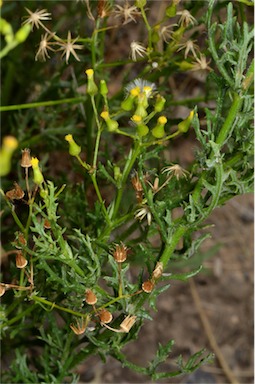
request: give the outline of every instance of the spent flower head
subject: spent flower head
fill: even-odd
[[[34,25],[38,30],[40,27],[40,26],[44,28],[45,29],[47,29],[42,22],[42,21],[51,20],[51,13],[50,13],[45,9],[40,10],[38,9],[34,12],[30,11],[29,9],[25,7],[25,8],[29,15],[24,17],[27,19],[21,24],[31,24],[33,31]]]
[[[125,2],[124,6],[116,5],[115,7],[114,14],[115,12],[115,17],[120,18],[123,20],[123,25],[127,24],[133,21],[136,22],[136,17],[137,17],[141,15],[141,13],[135,5],[130,5],[128,1],[125,1]]]
[[[174,176],[178,180],[182,177],[184,177],[186,180],[189,173],[189,172],[183,168],[178,164],[174,164],[163,168],[161,172],[163,175],[163,173],[167,173],[167,175],[172,177]]]
[[[185,59],[186,59],[190,51],[194,56],[196,58],[197,58],[196,49],[198,52],[199,48],[198,45],[195,44],[195,41],[189,40],[188,40],[183,43],[179,44],[179,49],[178,47],[177,51],[181,51],[181,50],[185,49],[184,55]]]
[[[172,35],[173,33],[172,27],[177,26],[177,24],[173,24],[165,26],[164,26],[161,28],[159,33],[164,42],[167,43],[174,38],[173,37]]]
[[[147,205],[143,205],[142,208],[138,209],[135,213],[135,218],[141,221],[142,221],[146,216],[148,225],[151,225],[152,219],[152,215],[148,206]]]
[[[134,41],[130,44],[131,52],[131,57],[133,61],[137,61],[139,57],[144,57],[147,53],[147,49],[140,43],[136,41]]]
[[[193,25],[197,22],[195,18],[191,14],[188,10],[183,10],[178,12],[177,11],[177,15],[180,15],[179,24],[184,27],[188,27],[189,25]]]
[[[50,58],[48,51],[48,50],[53,51],[55,50],[50,46],[55,43],[53,43],[49,41],[54,35],[56,33],[48,34],[50,33],[45,33],[47,34],[42,35],[38,50],[35,57],[35,61],[39,60],[38,59],[42,61],[46,61],[47,58]]]
[[[111,9],[111,5],[109,1],[105,0],[98,0],[97,9],[98,16],[101,18],[104,18],[110,15]]]
[[[60,45],[59,51],[60,50],[64,51],[63,52],[61,56],[61,57],[65,56],[66,58],[66,62],[67,64],[70,57],[70,54],[72,54],[78,62],[80,60],[75,51],[75,50],[79,49],[83,49],[83,47],[84,46],[75,44],[79,37],[78,37],[73,40],[72,40],[70,31],[68,31],[67,41],[58,42],[57,44]]]
[[[197,57],[196,55],[196,61],[192,63],[193,65],[192,71],[200,71],[198,70],[207,71],[211,71],[212,68],[209,66],[210,60],[207,63],[206,58],[206,56],[202,54],[200,54],[200,57]]]
[[[87,327],[88,319],[85,320],[83,317],[82,320],[77,320],[76,325],[72,324],[70,324],[70,327],[72,330],[76,335],[80,335],[84,333]]]

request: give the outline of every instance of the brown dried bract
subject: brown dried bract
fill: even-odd
[[[6,192],[6,197],[10,200],[19,200],[23,198],[25,194],[21,187],[17,184],[19,183],[14,182],[14,189],[11,190]]]
[[[22,247],[27,245],[27,242],[25,238],[23,233],[19,232],[17,233],[16,234],[15,247],[18,249],[22,249]]]
[[[101,324],[102,323],[103,323],[107,324],[111,322],[113,318],[112,314],[107,310],[106,309],[102,309],[101,311],[100,309],[99,315]]]
[[[95,305],[97,301],[97,297],[96,296],[92,291],[93,290],[87,289],[85,295],[85,300],[87,304],[91,305]]]
[[[152,274],[152,278],[155,279],[156,279],[160,278],[163,272],[163,263],[161,262],[157,262],[156,266]]]
[[[21,167],[27,168],[31,167],[31,160],[30,153],[30,149],[26,148],[23,150],[22,151],[22,156],[21,163]]]
[[[145,282],[142,285],[142,289],[145,293],[149,293],[152,292],[152,291],[154,287],[154,283],[151,281],[149,280]]]
[[[123,321],[120,325],[120,329],[124,332],[127,333],[129,332],[131,328],[134,324],[136,320],[136,316],[128,315]]]
[[[16,256],[16,267],[21,269],[25,267],[26,267],[27,263],[28,263],[26,258],[23,255],[21,251],[17,251]]]
[[[122,242],[120,245],[116,245],[115,251],[114,251],[113,255],[116,262],[120,263],[124,262],[127,258],[128,249]]]

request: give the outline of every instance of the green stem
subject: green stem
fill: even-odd
[[[96,55],[97,41],[98,31],[100,24],[100,19],[99,17],[96,21],[95,29],[94,29],[91,40],[91,55],[92,67],[94,70],[97,62]]]
[[[141,148],[140,143],[139,141],[135,141],[134,150],[133,148],[130,152],[123,171],[121,183],[121,187],[118,190],[116,198],[115,197],[114,209],[111,216],[111,220],[115,218],[118,212],[122,198],[124,191],[125,184],[131,170],[140,152]]]
[[[22,232],[26,231],[25,230],[25,228],[19,219],[16,213],[13,208],[12,204],[10,202],[7,198],[3,190],[0,187],[0,192],[4,198],[8,206],[9,207],[14,220]]]
[[[34,310],[34,305],[29,306],[25,311],[23,311],[16,316],[1,325],[0,324],[0,329],[2,329],[11,325],[19,320],[23,318],[28,314]]]
[[[168,243],[166,244],[163,252],[159,260],[159,261],[163,263],[163,268],[165,268],[167,266],[168,262],[172,255],[178,243],[183,236],[186,231],[187,231],[187,227],[183,226],[179,226],[176,230],[175,232]]]
[[[105,219],[107,220],[108,225],[112,226],[111,225],[111,221],[110,219],[107,211],[103,200],[98,186],[96,178],[96,174],[94,172],[91,176],[91,179],[93,183],[98,199],[101,204],[103,212],[104,212]]]
[[[10,111],[15,110],[32,108],[36,108],[44,106],[49,106],[67,103],[79,103],[84,101],[84,97],[82,96],[83,97],[67,98],[69,99],[56,100],[46,101],[31,103],[15,105],[4,106],[0,106],[0,111]]]
[[[196,224],[197,224],[202,221],[209,216],[212,211],[216,208],[219,200],[223,184],[223,176],[224,174],[223,167],[222,163],[216,165],[215,168],[216,184],[216,188],[214,192],[211,197],[211,201],[208,208],[206,209],[205,213],[201,219],[196,222]]]
[[[216,143],[221,145],[222,147],[228,137],[228,135],[231,130],[232,126],[237,114],[239,111],[242,105],[242,97],[235,93],[234,95],[234,99],[230,109],[227,117],[217,137],[216,142]],[[213,155],[213,151],[210,156],[211,159]]]
[[[220,130],[218,135],[216,139],[216,143],[222,146],[223,146],[232,128],[232,126],[237,114],[241,108],[242,104],[242,97],[235,93],[234,96],[233,102],[223,125]],[[197,203],[200,198],[201,192],[201,190],[203,186],[202,182],[207,172],[203,171],[197,183],[192,195],[193,195],[193,199],[194,203]],[[212,159],[214,154],[212,150],[209,157],[211,159]]]
[[[82,317],[87,318],[88,315],[83,313],[77,312],[72,310],[58,305],[52,302],[41,297],[35,295],[31,295],[30,299],[38,303],[46,305],[51,307],[51,309],[55,308],[65,312],[71,313],[72,315]]]
[[[0,59],[1,59],[8,54],[8,52],[14,49],[19,43],[19,41],[18,43],[15,39],[14,41],[6,45],[0,52]]]
[[[141,13],[146,27],[148,32],[148,43],[149,53],[151,53],[152,45],[152,30],[147,18],[144,8],[144,7],[139,8],[141,9]]]

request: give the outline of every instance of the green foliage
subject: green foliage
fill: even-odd
[[[42,38],[46,51],[39,45],[35,63],[30,44],[38,45],[40,36],[31,15],[27,15],[25,21],[35,31],[10,49],[4,48],[3,61],[3,136],[11,136],[11,141],[3,142],[0,162],[7,165],[2,184],[3,250],[10,253],[9,267],[3,270],[1,288],[2,302],[1,309],[2,351],[11,362],[9,370],[3,367],[2,382],[47,383],[80,381],[74,369],[91,355],[99,355],[104,362],[112,356],[131,369],[156,380],[189,373],[212,360],[212,354],[201,350],[184,362],[180,355],[174,371],[162,372],[160,366],[170,356],[174,343],[173,339],[159,346],[154,358],[145,368],[128,361],[122,348],[139,337],[139,332],[157,309],[158,295],[171,288],[171,279],[186,281],[200,272],[205,255],[201,255],[200,246],[210,235],[204,222],[215,209],[234,196],[252,191],[253,184],[253,134],[252,130],[253,110],[252,84],[254,67],[251,58],[253,32],[245,19],[243,9],[250,5],[248,0],[227,4],[226,20],[219,18],[226,3],[211,1],[188,2],[186,12],[181,12],[175,3],[166,7],[164,17],[153,26],[150,20],[150,2],[140,1],[126,19],[121,7],[110,1],[112,8],[96,7],[94,1],[87,11],[86,23],[75,23],[72,31],[65,31],[72,20],[84,19],[85,5],[73,2],[64,2],[60,13],[58,1],[42,2],[37,6],[49,9],[53,16],[43,15],[38,26],[44,34]],[[106,60],[105,46],[111,39],[111,12],[119,28],[129,28],[128,24],[138,19],[144,27],[145,43],[140,35],[131,47],[130,56],[110,62]],[[206,97],[176,100],[167,85],[172,77],[180,81],[190,72],[207,73]],[[168,164],[164,151],[179,139],[186,140],[192,130],[199,144],[193,161],[184,169],[178,164]],[[11,15],[34,7],[31,1],[4,4],[1,31],[8,47],[8,40],[18,38],[12,31],[24,28],[14,20],[11,27]],[[14,145],[11,152],[8,144],[19,141],[19,149],[31,148],[34,157],[29,165],[20,164],[20,157]],[[201,25],[206,22],[208,44],[201,42],[201,47],[187,41],[186,32],[191,42],[198,37],[194,23]],[[117,92],[109,91],[117,67],[124,72],[122,88]],[[175,118],[174,109],[176,105],[189,106],[190,110],[183,119]],[[209,100],[215,101],[207,109],[199,105]],[[21,53],[27,68],[18,68]],[[10,96],[19,83],[19,92]],[[38,61],[50,58],[44,65]],[[32,10],[33,15],[38,17],[38,11]],[[205,12],[199,17],[202,6]],[[182,151],[178,161],[182,163]]]

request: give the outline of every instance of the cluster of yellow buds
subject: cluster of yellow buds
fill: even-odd
[[[148,114],[147,109],[149,105],[148,100],[152,97],[155,92],[156,87],[155,84],[138,78],[136,79],[126,87],[127,96],[125,100],[121,104],[121,108],[126,111],[131,111],[135,106],[136,108],[134,114],[143,118],[145,118]]]
[[[150,131],[147,124],[155,114],[162,112],[166,103],[166,99],[161,95],[156,93],[156,86],[154,83],[138,78],[126,86],[126,96],[121,105],[121,109],[127,112],[133,111],[131,118],[131,123],[135,126],[138,137],[142,138],[148,135]],[[108,88],[105,80],[100,80],[100,86],[99,90],[104,99],[104,109],[100,115],[104,121],[109,132],[113,132],[124,133],[119,128],[119,123],[111,116],[109,112],[107,96],[108,94]],[[167,123],[167,119],[165,115],[158,116],[158,118],[155,126],[151,130],[151,135],[157,139],[162,139],[166,137],[165,126]],[[87,76],[87,93],[93,98],[98,92],[98,88],[94,79],[94,69],[87,69],[85,72]],[[187,132],[192,121],[194,113],[193,110],[188,117],[178,125],[178,132],[183,133]],[[70,153],[75,156],[79,151],[79,147],[77,147],[72,150],[71,145],[75,146],[70,137]],[[150,98],[155,98],[152,108],[148,112],[149,102]],[[66,135],[66,140],[68,139]]]

